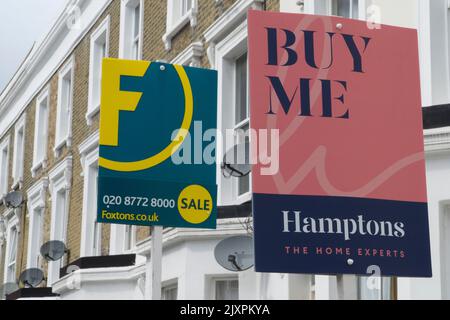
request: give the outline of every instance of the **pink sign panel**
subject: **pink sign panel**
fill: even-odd
[[[258,160],[252,170],[256,270],[263,272],[286,272],[328,274],[366,274],[368,267],[375,265],[385,275],[429,277],[431,273],[420,85],[417,30],[382,25],[376,26],[366,22],[334,17],[254,11],[249,11],[249,50],[251,127],[259,138],[259,143],[253,143],[253,158]],[[278,155],[271,154],[271,171],[262,156],[268,150]],[[261,144],[261,132],[267,133],[268,147]]]

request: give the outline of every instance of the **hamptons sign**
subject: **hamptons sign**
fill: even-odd
[[[187,152],[191,148],[190,137],[199,122],[204,130],[215,130],[216,126],[217,75],[215,71],[147,61],[133,61],[113,59],[103,59],[101,108],[100,113],[100,143],[98,193],[98,222],[137,225],[155,225],[175,227],[204,228],[216,228],[216,170],[215,161],[192,165],[173,161],[173,156],[181,151]],[[208,144],[215,147],[215,141]]]
[[[260,175],[259,164],[254,165],[252,177],[255,241],[255,269],[260,272],[282,272],[328,274],[366,274],[368,267],[377,266],[385,276],[431,277],[430,253],[419,74],[417,34],[416,30],[384,26],[376,30],[369,29],[365,22],[333,17],[249,11],[249,49],[251,108],[251,128],[256,131],[264,129],[279,130],[279,172],[273,175]]]

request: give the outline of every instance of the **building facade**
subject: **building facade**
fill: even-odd
[[[69,3],[44,39],[34,47],[0,96],[0,198],[12,191],[20,191],[26,200],[21,207],[14,209],[0,203],[0,283],[16,282],[24,269],[37,268],[44,270],[46,280],[40,285],[59,295],[52,299],[143,299],[149,296],[149,262],[151,239],[149,228],[101,224],[96,222],[96,180],[98,172],[98,137],[101,71],[101,58],[106,57],[166,61],[174,63],[219,70],[218,102],[218,129],[245,129],[249,127],[247,77],[247,13],[249,9],[345,16],[368,21],[368,26],[375,27],[380,23],[418,29],[424,116],[433,272],[432,279],[397,279],[383,278],[376,290],[367,285],[370,279],[347,276],[320,276],[281,274],[260,274],[250,270],[238,273],[226,271],[214,260],[214,248],[219,241],[230,236],[251,233],[251,211],[247,207],[252,195],[249,179],[227,179],[222,175],[219,162],[217,170],[219,188],[218,199],[220,210],[217,230],[164,229],[163,241],[162,299],[450,299],[450,185],[450,121],[445,121],[450,112],[450,2],[446,0],[211,0],[74,0]],[[60,240],[66,244],[68,251],[61,261],[47,262],[40,253],[40,246],[49,240]],[[90,266],[88,257],[99,257]]]

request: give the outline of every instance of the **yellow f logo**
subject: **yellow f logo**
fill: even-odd
[[[120,91],[120,84],[121,76],[126,76],[143,77],[150,66],[150,62],[146,61],[136,61],[113,59],[103,59],[102,87],[100,121],[100,145],[105,146],[118,147],[119,127],[119,117],[120,111],[135,111],[143,93]],[[158,153],[146,159],[129,162],[121,162],[99,157],[99,165],[110,170],[126,172],[141,171],[155,166],[165,161],[180,148],[184,140],[189,132],[193,116],[193,97],[192,90],[189,79],[183,67],[175,64],[174,67],[182,84],[185,100],[185,111],[183,120],[181,124],[176,137],[168,146]]]
[[[143,93],[120,91],[120,82],[121,76],[128,76],[143,77],[151,63],[147,61],[135,61],[111,59],[104,59],[103,63],[101,103],[100,126],[100,144],[106,146],[118,146],[119,124],[119,111],[135,111]]]

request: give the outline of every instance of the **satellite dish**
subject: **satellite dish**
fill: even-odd
[[[44,274],[42,270],[35,268],[29,268],[31,269],[27,269],[20,274],[19,280],[23,285],[27,287],[36,288],[44,279]]]
[[[18,191],[14,191],[9,193],[4,197],[4,203],[7,208],[16,208],[20,207],[23,203],[23,196],[22,192]]]
[[[45,260],[52,262],[52,261],[56,261],[62,258],[67,251],[68,253],[68,251],[65,245],[62,241],[50,241],[45,243],[41,246],[40,251],[41,255],[45,258]]]
[[[251,170],[250,157],[250,145],[247,141],[246,143],[237,144],[226,153],[224,157],[223,162],[221,166],[223,174],[226,178],[233,177],[243,177],[248,176]]]
[[[18,284],[13,282],[9,283],[6,283],[0,287],[0,299],[4,300],[5,298],[6,300],[6,296],[18,290],[19,288]]]
[[[214,251],[215,259],[221,266],[230,271],[244,271],[250,269],[254,264],[254,253],[253,238],[248,236],[235,236],[223,240],[217,244]]]

